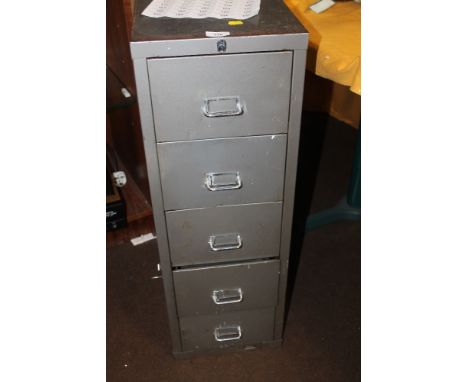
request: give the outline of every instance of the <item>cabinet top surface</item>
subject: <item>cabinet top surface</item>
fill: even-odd
[[[135,15],[132,32],[132,41],[136,42],[143,41],[171,40],[180,39],[193,39],[206,38],[205,31],[229,31],[231,37],[307,33],[306,30],[284,4],[282,0],[261,0],[261,4],[259,14],[249,19],[243,21],[242,25],[230,26],[228,23],[229,19],[216,19],[212,18],[198,19],[153,18],[141,15],[142,12],[152,0],[136,0],[134,13]]]

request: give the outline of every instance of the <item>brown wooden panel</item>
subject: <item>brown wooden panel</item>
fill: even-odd
[[[142,135],[141,131],[138,107],[137,103],[133,103],[126,107],[112,110],[108,113],[108,117],[110,125],[110,131],[112,144],[119,157],[148,201],[150,200],[150,196],[146,164],[144,152]]]
[[[131,96],[126,98],[122,92],[122,88],[126,88],[126,86],[111,70],[108,65],[106,68],[106,107],[107,111],[118,108],[130,105],[131,103],[136,102],[136,96],[130,92]]]
[[[106,58],[107,64],[117,76],[129,89],[135,95],[135,82],[133,72],[133,66],[130,53],[129,42],[129,22],[126,18],[126,11],[129,12],[130,6],[127,4],[124,8],[124,0],[107,0],[106,7]],[[132,17],[132,15],[127,15],[127,17]]]

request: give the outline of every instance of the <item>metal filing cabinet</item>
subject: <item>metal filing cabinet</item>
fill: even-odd
[[[131,46],[158,243],[174,356],[185,357],[197,353],[216,352],[228,349],[249,349],[261,345],[279,345],[282,339],[286,284],[287,279],[302,99],[308,34],[280,0],[262,0],[259,16],[244,21],[242,25],[230,26],[226,20],[206,19],[151,19],[140,14],[151,0],[136,0]],[[206,37],[205,31],[229,31],[229,36],[217,38]]]

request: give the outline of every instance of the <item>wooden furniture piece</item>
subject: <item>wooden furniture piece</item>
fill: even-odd
[[[139,117],[132,60],[130,54],[129,38],[133,16],[133,0],[108,0],[106,6],[106,115],[106,130],[107,152],[112,159],[113,171],[124,171],[128,180],[126,185],[120,190],[127,207],[126,219],[128,223],[127,227],[107,232],[107,246],[109,247],[123,243],[142,234],[155,231],[152,216],[152,208],[149,202],[150,196],[147,173]],[[126,89],[126,97],[121,89]]]
[[[289,256],[307,43],[307,32],[281,1],[262,0],[259,15],[232,27],[227,20],[205,19],[154,19],[140,15],[150,0],[137,0],[131,45],[138,99],[158,242],[174,355],[183,358],[197,353],[222,351],[229,349],[250,349],[259,345],[279,345],[282,339]],[[228,31],[230,36],[217,38],[206,37],[205,31]]]

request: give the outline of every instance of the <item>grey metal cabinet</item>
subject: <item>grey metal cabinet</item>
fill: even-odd
[[[226,20],[206,19],[151,19],[140,14],[151,0],[136,0],[131,49],[135,72],[138,99],[164,286],[174,353],[175,357],[185,357],[200,353],[248,349],[263,345],[279,345],[282,339],[295,184],[307,42],[307,32],[280,0],[262,0],[259,16],[246,20],[242,25],[230,26]],[[227,36],[214,38],[205,36],[207,31],[224,31]]]

